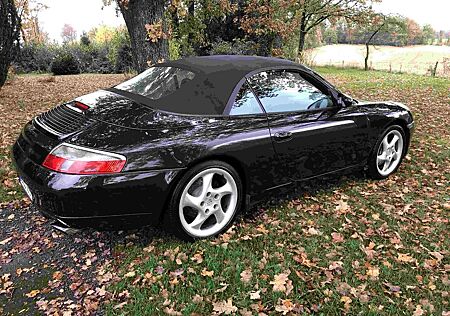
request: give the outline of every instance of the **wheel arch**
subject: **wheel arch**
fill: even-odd
[[[409,148],[410,136],[410,132],[408,128],[407,129],[407,124],[405,120],[399,118],[393,119],[395,120],[390,121],[386,124],[384,126],[381,130],[380,134],[377,136],[376,140],[372,146],[372,148],[369,155],[370,158],[377,149],[376,146],[379,138],[390,126],[397,125],[401,127],[402,128],[406,138],[404,144],[405,147],[404,154],[405,157],[407,153]]]
[[[160,216],[158,220],[159,222],[162,220],[171,198],[177,184],[187,171],[199,164],[204,162],[216,160],[227,163],[235,169],[239,175],[241,179],[243,187],[244,193],[244,203],[245,201],[245,197],[248,193],[248,186],[249,182],[248,175],[241,161],[238,159],[229,155],[221,154],[213,154],[198,158],[187,164],[185,168],[177,174],[171,182],[169,186],[169,192],[164,202],[164,206]]]
[[[232,166],[238,173],[241,178],[244,190],[245,195],[248,190],[248,175],[241,161],[238,159],[229,155],[223,154],[213,154],[211,155],[205,156],[195,160],[189,164],[185,170],[187,170],[198,164],[208,161],[216,160],[224,162]]]
[[[404,142],[404,155],[405,157],[408,152],[410,143],[410,137],[411,137],[409,128],[407,127],[407,123],[404,119],[398,118],[395,119],[385,126],[384,130],[393,125],[397,125],[401,127],[402,127],[404,133],[406,138]]]

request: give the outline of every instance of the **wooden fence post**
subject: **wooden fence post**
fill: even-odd
[[[434,65],[434,69],[432,69],[432,74],[431,72],[432,77],[436,77],[438,64],[440,62],[436,62],[435,67]]]

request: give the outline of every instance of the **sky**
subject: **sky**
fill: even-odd
[[[377,4],[373,7],[378,11],[386,14],[395,13],[411,18],[423,26],[425,24],[430,24],[436,31],[443,30],[447,31],[450,30],[450,0],[425,0],[427,1],[419,0],[383,0],[381,4]]]
[[[103,8],[103,4],[102,0],[41,0],[38,2],[45,4],[49,8],[39,13],[39,22],[43,30],[49,34],[50,40],[62,41],[61,34],[64,24],[69,24],[73,26],[77,32],[77,35],[81,35],[83,31],[87,31],[99,25],[103,24],[113,26],[117,26],[125,23],[121,15],[117,16],[114,4]]]
[[[103,8],[103,4],[102,0],[39,0],[49,8],[41,12],[39,16],[39,20],[44,31],[48,33],[51,40],[61,41],[61,32],[64,24],[70,24],[76,29],[78,36],[84,31],[88,31],[94,27],[103,24],[113,26],[124,24],[123,17],[116,15],[115,6],[111,5]],[[435,30],[450,30],[450,0],[383,0],[382,4],[378,4],[373,8],[387,14],[396,13],[416,20],[420,25],[431,24]]]

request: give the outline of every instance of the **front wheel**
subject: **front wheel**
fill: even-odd
[[[167,211],[164,218],[164,223],[165,227],[178,237],[188,241],[215,236],[227,230],[241,207],[243,194],[243,187],[239,176],[235,169],[230,165],[220,161],[208,161],[200,164],[187,171],[176,186]]]
[[[378,179],[382,179],[386,178],[397,170],[403,158],[405,149],[405,135],[403,129],[397,125],[392,125],[382,134],[375,147],[374,151],[369,159],[368,167],[369,175],[373,178]]]

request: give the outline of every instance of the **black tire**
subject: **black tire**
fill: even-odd
[[[212,160],[210,161],[206,161],[194,166],[183,174],[182,176],[176,184],[171,197],[168,203],[168,206],[163,218],[163,228],[168,232],[180,239],[191,242],[200,239],[214,237],[228,230],[233,223],[237,216],[241,211],[244,199],[244,191],[242,182],[238,173],[232,166],[224,162],[217,160]],[[237,201],[234,213],[225,226],[219,231],[213,235],[201,237],[194,236],[187,232],[183,226],[180,218],[179,211],[180,200],[184,189],[195,176],[201,172],[211,168],[218,168],[228,172],[232,176],[237,188]]]
[[[377,141],[368,160],[368,176],[373,179],[383,179],[387,178],[392,174],[396,172],[400,166],[406,153],[407,143],[407,139],[404,130],[401,126],[397,125],[391,125],[384,131]],[[386,175],[380,174],[380,173],[377,167],[377,155],[381,144],[386,135],[393,130],[397,131],[401,134],[403,142],[403,148],[401,157],[399,162],[397,166],[390,173]]]

